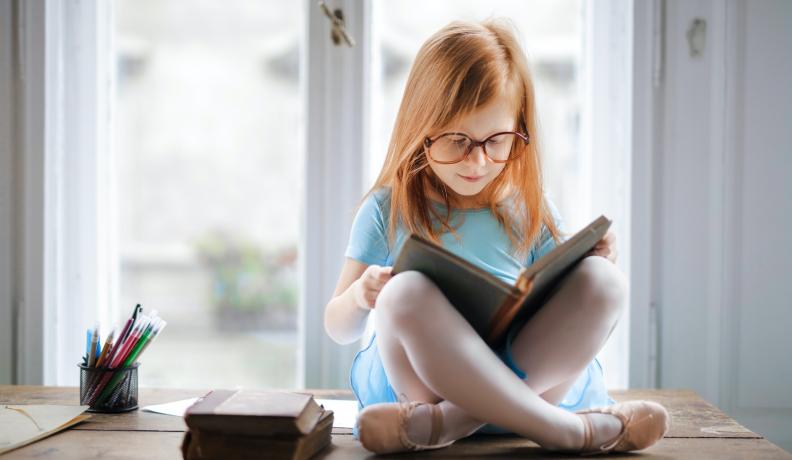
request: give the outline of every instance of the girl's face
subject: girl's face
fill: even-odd
[[[457,195],[464,207],[480,205],[475,197],[490,183],[496,178],[505,167],[507,163],[496,163],[489,160],[481,147],[477,147],[470,153],[466,159],[454,164],[445,164],[437,163],[428,156],[428,163],[435,175]],[[434,138],[446,132],[459,132],[464,133],[475,140],[483,140],[488,136],[498,132],[514,130],[515,124],[513,105],[505,96],[501,95],[485,105],[462,117],[440,131],[430,133],[430,137]]]

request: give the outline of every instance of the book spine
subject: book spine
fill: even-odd
[[[515,287],[521,292],[526,292],[528,285],[528,280],[526,275],[528,270],[527,271],[527,267],[523,267],[520,271],[517,278],[515,283]]]
[[[525,301],[530,293],[533,284],[532,279],[524,282],[524,287],[520,287],[522,294],[516,297],[507,296],[493,317],[491,321],[488,335],[485,339],[489,346],[494,346],[498,344],[506,330],[519,312],[522,305]]]

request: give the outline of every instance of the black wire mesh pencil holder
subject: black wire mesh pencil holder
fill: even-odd
[[[138,408],[138,372],[139,363],[135,363],[128,367],[117,369],[111,369],[91,367],[79,364],[80,372],[80,404],[89,406],[88,412],[117,413],[131,411]]]

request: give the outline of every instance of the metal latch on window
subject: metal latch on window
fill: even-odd
[[[702,55],[706,42],[706,20],[699,18],[695,18],[692,22],[688,30],[686,35],[689,47],[689,53],[691,57],[698,57]]]
[[[355,42],[354,40],[345,29],[344,17],[341,9],[337,8],[331,12],[323,0],[319,0],[318,5],[320,8],[332,23],[331,36],[334,45],[339,46],[342,40],[350,47],[354,46]]]

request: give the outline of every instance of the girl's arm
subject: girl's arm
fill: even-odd
[[[333,296],[326,306],[324,318],[325,332],[338,344],[349,344],[359,339],[364,333],[368,314],[374,306],[376,297],[381,289],[391,276],[391,267],[383,267],[375,265],[367,265],[350,258],[346,258]]]

